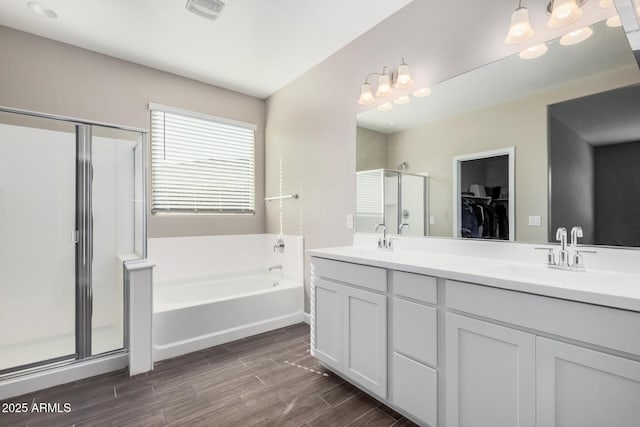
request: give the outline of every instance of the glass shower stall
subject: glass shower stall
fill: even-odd
[[[376,225],[381,223],[386,225],[388,233],[415,236],[429,236],[428,176],[407,173],[384,169],[370,170],[356,172],[356,232],[367,233],[373,233]]]
[[[144,258],[146,254],[146,210],[145,193],[146,135],[144,131],[90,123],[17,110],[0,109],[0,326],[0,379],[120,351],[126,347],[126,299],[123,278],[123,261]]]

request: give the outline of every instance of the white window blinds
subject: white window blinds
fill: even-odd
[[[357,178],[356,201],[356,212],[357,216],[366,217],[382,217],[384,214],[384,202],[383,198],[384,178],[384,174],[383,170],[372,170],[374,171],[357,172]]]
[[[152,210],[153,214],[174,213],[190,214],[207,213],[236,214],[249,214],[255,212],[255,174],[254,161],[255,129],[252,125],[219,119],[178,110],[156,109],[151,105]]]

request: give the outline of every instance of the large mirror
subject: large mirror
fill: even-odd
[[[416,99],[405,105],[397,105],[390,111],[369,110],[357,115],[357,176],[368,170],[381,169],[428,176],[428,201],[424,205],[424,236],[490,238],[531,242],[555,241],[555,227],[581,225],[584,230],[583,243],[619,246],[640,246],[640,89],[640,70],[623,29],[608,27],[604,21],[591,26],[594,35],[581,43],[566,47],[555,40],[547,42],[548,53],[535,59],[523,59],[517,54],[435,85],[430,96]],[[471,217],[471,227],[463,227],[463,208],[473,203],[477,214],[476,201],[503,226],[490,232],[479,231]],[[356,225],[357,232],[372,232],[371,224],[361,219]],[[461,175],[461,170],[483,170],[471,180]],[[489,153],[486,165],[472,163],[483,153]],[[511,166],[498,158],[512,150]],[[513,182],[509,184],[509,174],[513,174]]]

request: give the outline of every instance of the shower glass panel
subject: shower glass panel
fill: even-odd
[[[26,368],[46,361],[73,360],[76,356],[75,325],[75,202],[76,132],[74,124],[4,112],[0,112],[0,326],[0,373],[19,368]]]
[[[93,167],[92,198],[93,226],[92,299],[93,308],[91,319],[92,334],[91,339],[91,354],[93,355],[124,348],[124,306],[123,261],[140,258],[140,254],[136,254],[136,240],[141,241],[141,237],[136,238],[136,210],[136,191],[135,150],[141,142],[141,133],[98,126],[94,125],[91,130],[92,134],[92,163]]]
[[[402,224],[407,224],[407,227],[403,227],[402,235],[423,236],[427,235],[426,230],[426,177],[406,174],[400,174],[401,183],[400,188],[401,193],[400,202],[401,200],[400,211],[401,218],[399,222]]]

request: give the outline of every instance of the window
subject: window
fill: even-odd
[[[203,213],[234,214],[253,214],[255,210],[255,170],[254,165],[255,125],[200,114],[158,105],[150,104],[151,116],[152,214],[199,214]]]

